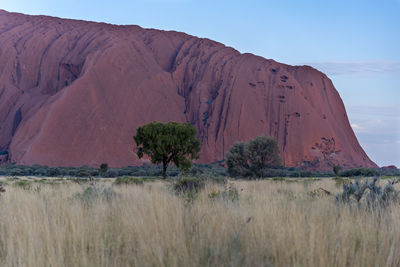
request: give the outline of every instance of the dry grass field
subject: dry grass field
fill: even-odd
[[[83,193],[87,185],[61,181],[48,184],[44,182],[23,186],[13,186],[17,181],[9,181],[0,197],[0,266],[7,266],[400,266],[400,206],[394,203],[382,212],[370,212],[353,207],[337,205],[333,196],[322,193],[321,187],[335,194],[342,189],[331,179],[312,180],[311,179],[278,181],[269,180],[257,181],[231,181],[227,186],[210,184],[192,201],[174,194],[168,182],[147,182],[142,185],[111,186],[111,180],[96,183],[101,192],[98,197]],[[234,187],[239,191],[238,199],[230,193]]]

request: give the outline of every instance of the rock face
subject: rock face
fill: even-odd
[[[390,166],[384,166],[380,168],[383,170],[398,170],[398,168],[394,165],[388,165]]]
[[[244,54],[211,40],[197,38],[183,33],[144,29],[137,26],[121,26],[40,16],[29,16],[0,10],[0,151],[8,151],[8,160],[20,164],[39,164],[53,166],[96,166],[105,161],[111,166],[136,165],[142,163],[133,152],[134,146],[133,137],[137,127],[151,121],[189,121],[197,128],[202,144],[200,162],[208,163],[222,160],[231,145],[236,141],[245,141],[260,135],[277,137],[285,166],[301,166],[314,169],[330,169],[334,163],[345,168],[358,167],[376,167],[360,146],[349,124],[344,106],[330,79],[322,73],[308,66],[290,66],[250,54]]]

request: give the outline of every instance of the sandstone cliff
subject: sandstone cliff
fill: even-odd
[[[349,124],[344,106],[330,79],[322,73],[308,66],[290,66],[250,54],[244,54],[211,40],[197,38],[183,33],[146,29],[135,26],[121,26],[40,16],[30,16],[0,11],[0,151],[7,150],[9,161],[21,164],[38,164],[56,166],[98,165],[102,162],[108,162],[111,167],[141,164],[133,152],[133,136],[137,127],[151,121],[190,121],[198,130],[202,145],[200,162],[211,162],[222,160],[229,148],[235,141],[253,138],[259,135],[277,136],[285,166],[304,166],[315,169],[331,169],[332,163],[345,167],[376,167],[360,146]]]

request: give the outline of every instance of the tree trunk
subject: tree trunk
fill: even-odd
[[[167,177],[166,171],[167,171],[168,164],[164,162],[163,165],[163,169],[162,176],[163,174],[163,179],[166,179]]]

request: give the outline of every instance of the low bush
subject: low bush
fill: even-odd
[[[185,177],[187,178],[182,178],[178,180],[174,183],[174,191],[178,193],[185,193],[191,191],[195,191],[197,192],[204,188],[205,184],[205,182],[204,180],[200,178],[190,177]]]
[[[88,187],[81,193],[76,193],[73,198],[75,199],[83,202],[83,204],[88,205],[92,204],[96,201],[110,201],[116,197],[117,195],[115,191],[114,191],[112,187],[98,187],[93,185]]]
[[[173,185],[173,189],[176,194],[185,198],[188,202],[192,202],[197,196],[200,191],[205,187],[205,182],[203,179],[194,177],[184,177],[186,178],[181,178],[176,181]]]
[[[343,192],[335,196],[336,201],[341,204],[350,204],[355,203],[359,207],[364,207],[370,209],[380,208],[388,206],[391,203],[398,203],[400,199],[400,192],[394,188],[394,184],[400,182],[400,180],[388,181],[386,186],[382,187],[379,183],[380,179],[376,178],[370,179],[372,180],[366,179],[365,181],[357,180],[353,183],[343,184]]]
[[[353,177],[357,176],[370,177],[381,175],[378,169],[368,168],[358,168],[356,169],[351,169],[343,171],[339,173],[339,176],[344,177]]]

